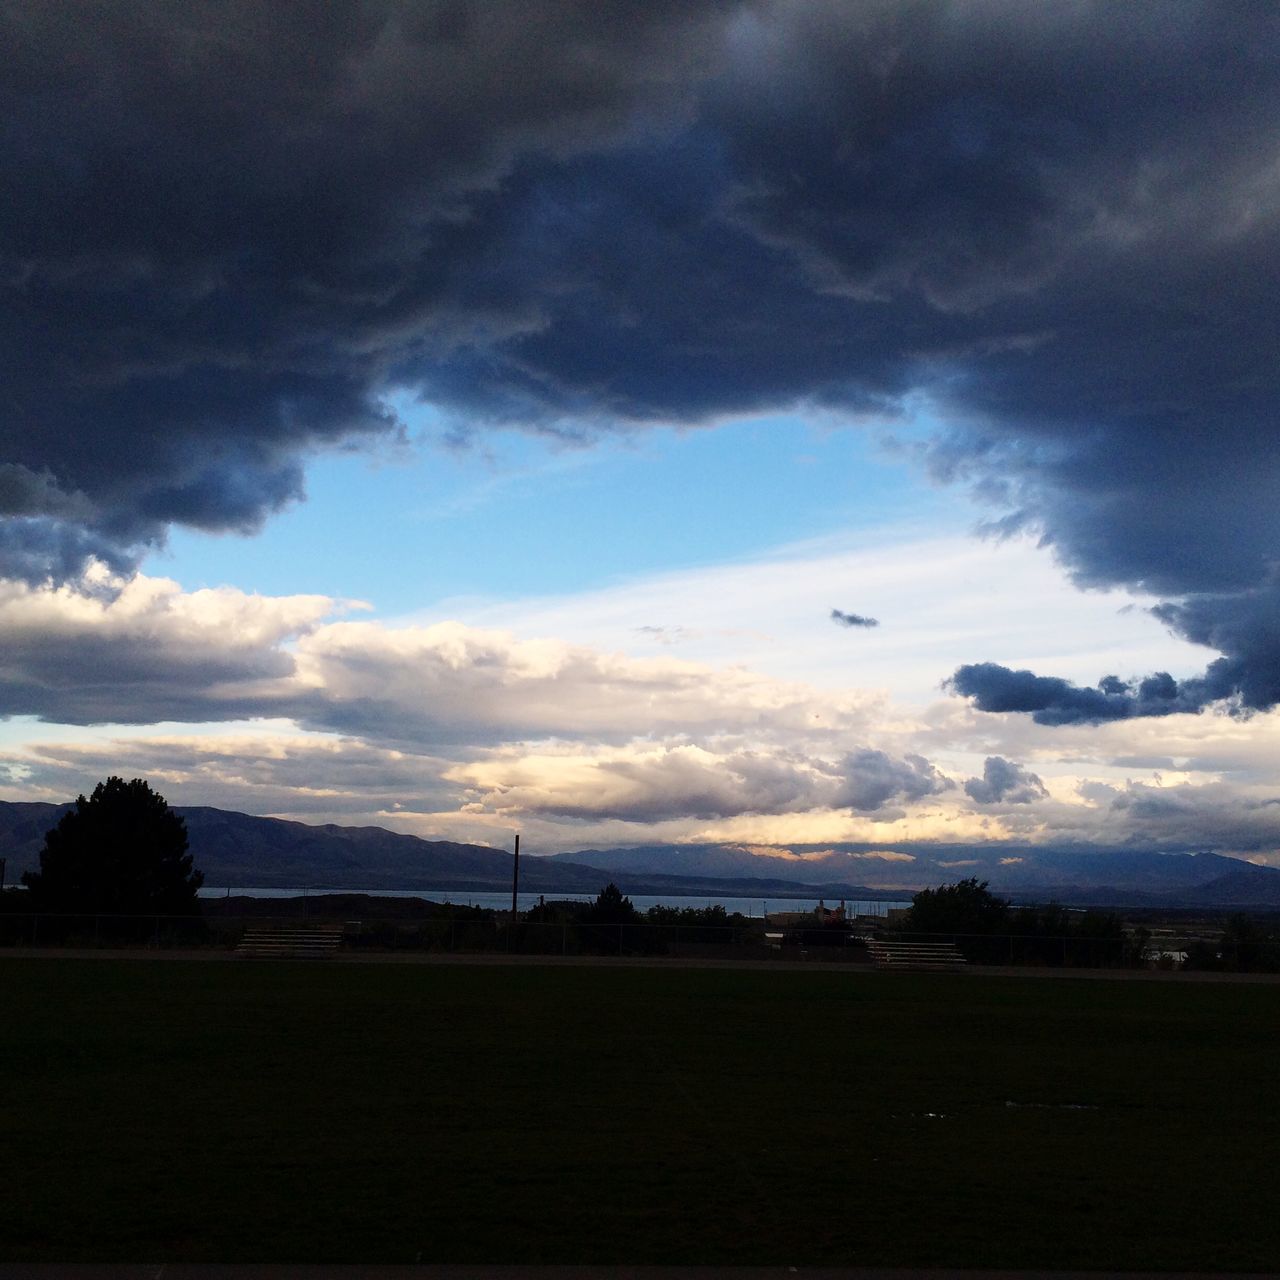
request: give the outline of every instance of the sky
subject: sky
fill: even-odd
[[[1280,866],[1280,431],[1280,349],[1280,17],[1272,5],[748,0],[490,5],[461,0],[121,7],[64,0],[4,9],[0,152],[0,799],[66,801],[110,773],[145,777],[172,802],[507,846],[518,830],[529,853],[664,842],[818,848],[868,841],[905,856],[920,842],[1218,851]]]

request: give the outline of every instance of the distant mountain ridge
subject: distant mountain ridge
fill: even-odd
[[[521,858],[521,889],[539,893],[596,893],[612,878],[626,893],[771,898],[788,896],[863,899],[905,898],[919,889],[974,876],[989,881],[992,890],[1016,901],[1057,901],[1078,905],[1280,907],[1280,871],[1214,853],[1162,853],[1128,850],[1090,852],[1027,846],[914,845],[909,853],[864,844],[763,854],[731,844],[637,846]],[[425,892],[506,891],[512,883],[512,853],[480,845],[423,839],[370,826],[314,825],[205,807],[175,807],[187,824],[193,857],[209,886],[236,888],[386,890],[399,889]],[[36,869],[44,835],[71,806],[34,802],[0,802],[0,856],[7,860],[6,883],[15,884],[24,868]]]
[[[314,886],[354,889],[411,889],[427,891],[510,889],[513,858],[512,853],[473,844],[426,840],[376,827],[319,826],[210,808],[173,806],[185,820],[195,867],[204,872],[206,885],[237,888],[300,888]],[[0,802],[0,856],[8,860],[7,881],[15,884],[24,868],[37,868],[44,835],[72,805]],[[521,887],[533,892],[598,892],[603,886],[600,872],[530,857],[521,859]]]
[[[1057,899],[1064,902],[1132,904],[1280,906],[1280,871],[1212,852],[1090,851],[1022,846],[912,845],[911,852],[861,845],[768,854],[729,845],[655,845],[575,852],[552,856],[624,877],[665,876],[767,877],[780,883],[838,885],[857,884],[874,892],[905,894],[972,876],[988,881],[992,890],[1015,900]]]

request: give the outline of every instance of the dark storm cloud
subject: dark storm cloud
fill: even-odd
[[[1033,713],[1106,719],[1225,698],[1266,707],[1280,695],[1280,591],[1268,573],[1280,555],[1278,387],[1280,16],[1269,3],[1034,6],[1011,2],[638,4],[346,4],[342,5],[15,6],[5,11],[0,135],[0,364],[4,371],[0,508],[23,525],[5,562],[13,573],[62,573],[88,553],[120,561],[174,522],[247,530],[301,493],[300,458],[317,447],[396,430],[379,395],[406,388],[453,415],[463,432],[497,420],[577,434],[650,421],[708,422],[729,413],[810,405],[891,416],[918,392],[947,426],[925,451],[930,466],[996,504],[998,526],[1037,531],[1083,584],[1125,584],[1157,595],[1165,623],[1223,656],[1173,693],[1061,688]]]
[[[299,459],[307,450],[396,430],[380,400],[393,365],[418,347],[443,357],[465,339],[482,345],[542,323],[527,291],[512,295],[485,278],[484,257],[507,248],[467,230],[477,192],[493,195],[523,151],[550,163],[613,137],[640,111],[656,122],[678,103],[683,82],[708,51],[708,7],[693,3],[541,3],[534,9],[459,3],[210,3],[142,7],[69,2],[7,6],[0,17],[0,185],[0,363],[6,388],[0,415],[0,513],[29,518],[20,537],[0,544],[4,570],[29,577],[63,576],[100,551],[119,564],[174,522],[210,529],[250,529],[303,492]]]
[[[1029,804],[1048,795],[1042,780],[1035,774],[1002,757],[986,757],[982,778],[971,778],[964,783],[964,790],[976,803],[986,805],[999,803],[1016,804]]]
[[[1083,687],[1057,677],[1041,677],[1028,670],[1014,670],[993,662],[961,666],[947,683],[950,689],[972,699],[980,710],[997,713],[1010,712],[1030,713],[1036,722],[1044,725],[1091,724],[1142,716],[1158,716],[1197,710],[1213,699],[1230,696],[1230,685],[1225,679],[1215,687],[1203,678],[1177,682],[1167,673],[1158,673],[1140,680],[1126,682],[1114,676],[1104,677],[1096,687]]]
[[[849,613],[836,609],[831,609],[830,618],[839,625],[849,628],[873,628],[879,625],[878,619],[854,613]]]

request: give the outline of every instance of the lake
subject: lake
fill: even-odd
[[[501,910],[510,909],[511,895],[509,891],[467,891],[413,890],[308,888],[303,890],[244,887],[205,887],[200,890],[200,897],[247,896],[259,898],[288,898],[329,893],[366,893],[381,897],[418,897],[443,902]],[[668,895],[630,895],[634,905],[641,913],[654,906],[703,908],[720,904],[730,914],[737,912],[749,917],[761,917],[770,912],[812,910],[820,900],[810,897],[798,897],[684,896]],[[911,905],[909,900],[876,901],[846,900],[846,907],[852,914],[885,916],[890,908],[905,908]],[[553,893],[546,896],[553,901],[594,901],[596,894]],[[524,911],[536,906],[541,894],[521,892],[518,896],[518,909]],[[839,899],[822,899],[829,908],[838,905]]]

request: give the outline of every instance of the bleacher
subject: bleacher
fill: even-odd
[[[234,950],[237,955],[253,958],[320,959],[332,956],[344,936],[342,927],[316,926],[279,926],[273,927],[247,927]]]
[[[913,970],[952,970],[967,963],[963,955],[953,943],[943,942],[922,942],[888,941],[868,939],[867,947],[875,966],[882,969]]]

